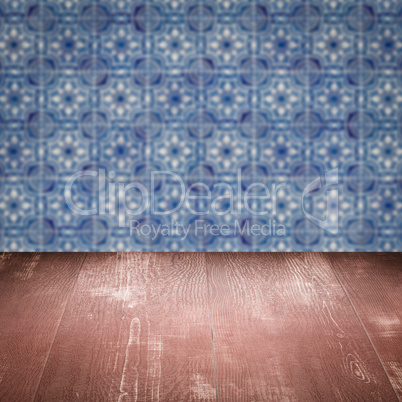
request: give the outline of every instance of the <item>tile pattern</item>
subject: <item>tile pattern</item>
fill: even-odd
[[[402,4],[394,1],[166,1],[33,1],[3,0],[0,4],[0,245],[2,250],[117,250],[190,251],[345,250],[402,250],[402,77]],[[109,194],[110,184],[138,182],[148,185],[151,170],[167,170],[177,173],[188,186],[200,180],[209,185],[225,182],[236,188],[239,170],[244,191],[251,182],[287,184],[279,190],[274,212],[272,200],[255,199],[254,208],[271,211],[269,215],[253,216],[245,212],[222,215],[196,215],[183,208],[168,216],[156,214],[176,207],[181,188],[174,176],[159,176],[155,182],[155,210],[136,217],[125,216],[126,227],[119,227],[119,214],[100,214],[101,202],[120,204]],[[301,195],[307,183],[336,167],[339,171],[339,233],[328,233],[307,220],[301,208]],[[138,219],[139,225],[182,224],[194,228],[196,219],[208,224],[228,224],[231,233],[225,237],[191,231],[186,238],[178,233],[157,236],[129,235],[128,219]],[[72,188],[72,199],[79,208],[97,208],[98,214],[78,216],[66,205],[64,194],[67,179],[79,171],[98,171],[105,168],[107,191],[99,193],[98,177],[84,176]],[[264,236],[235,232],[236,225],[267,223],[285,225],[285,236]],[[308,212],[323,219],[326,211],[325,186],[305,199]],[[127,206],[133,209],[142,203],[138,190],[127,192]],[[195,211],[206,210],[201,191],[190,204]],[[223,198],[220,210],[228,208]]]

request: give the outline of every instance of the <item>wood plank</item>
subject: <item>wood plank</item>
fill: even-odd
[[[253,253],[241,254],[234,253],[218,254],[211,253],[206,256],[210,292],[217,380],[219,401],[307,400],[311,401],[358,400],[397,401],[395,394],[370,342],[327,261],[321,255],[312,253],[294,254]]]
[[[402,400],[402,253],[345,253],[339,254],[331,253],[327,256],[362,322],[380,358],[398,397]]]
[[[33,399],[53,341],[70,293],[77,278],[80,267],[84,258],[84,254],[28,253],[16,253],[12,254],[3,254],[0,259],[0,401],[28,401]]]
[[[174,401],[200,400],[204,401],[215,400],[215,389],[211,332],[208,304],[208,294],[204,254],[193,254],[157,253],[153,254],[137,253],[109,254],[98,253],[89,255],[82,269],[76,287],[61,324],[35,399],[42,401],[55,400]]]

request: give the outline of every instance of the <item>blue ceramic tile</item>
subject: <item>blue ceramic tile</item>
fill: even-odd
[[[392,1],[156,1],[4,1],[0,2],[0,249],[7,251],[102,251],[393,251],[402,250],[402,4]]]

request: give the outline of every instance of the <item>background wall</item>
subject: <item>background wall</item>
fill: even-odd
[[[332,1],[217,1],[209,2],[169,1],[31,2],[6,0],[0,3],[0,116],[1,132],[0,161],[0,247],[4,250],[102,250],[207,251],[326,250],[402,250],[401,162],[402,42],[401,7],[396,1],[356,2]],[[200,180],[209,187],[222,182],[232,187],[234,209],[227,214],[195,214],[210,209],[207,188],[194,187],[189,202],[172,214],[159,215],[179,205],[182,191]],[[138,187],[125,191],[119,184],[141,183],[154,195],[155,211],[148,209],[138,215],[128,215],[125,208],[138,209],[143,199]],[[250,201],[252,211],[269,213],[257,215],[238,205],[249,184],[264,183],[271,193],[258,186],[248,193],[266,197]],[[216,223],[226,233],[197,230],[197,219],[202,227]],[[230,198],[223,198],[214,205],[221,213],[231,206]],[[168,171],[178,175],[158,175],[151,191],[150,171]],[[212,191],[212,200],[230,190],[221,184]],[[66,191],[67,181],[77,172],[86,172]],[[303,191],[315,178],[315,190],[306,195],[302,204]],[[263,234],[247,230],[248,225],[265,226]],[[66,197],[85,214],[73,212],[66,203]],[[147,234],[146,228],[166,228],[165,232]]]

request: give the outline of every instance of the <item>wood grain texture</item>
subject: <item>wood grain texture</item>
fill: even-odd
[[[64,311],[67,300],[77,277],[85,254],[27,253],[5,254],[0,256],[0,401],[32,401],[37,387],[56,332]]]
[[[219,401],[313,400],[322,401],[348,400],[385,401],[397,400],[395,394],[370,342],[339,283],[325,258],[318,254],[287,254],[257,253],[239,254],[235,253],[223,254],[206,254],[210,293],[216,367]]]
[[[84,264],[57,335],[36,397],[40,401],[84,400],[143,401],[211,401],[216,397],[205,263],[205,256],[201,254],[144,254],[139,253],[105,254],[90,254]]]
[[[402,400],[402,253],[345,253],[339,254],[331,253],[326,255],[349,297],[367,332],[380,358],[398,397]]]

